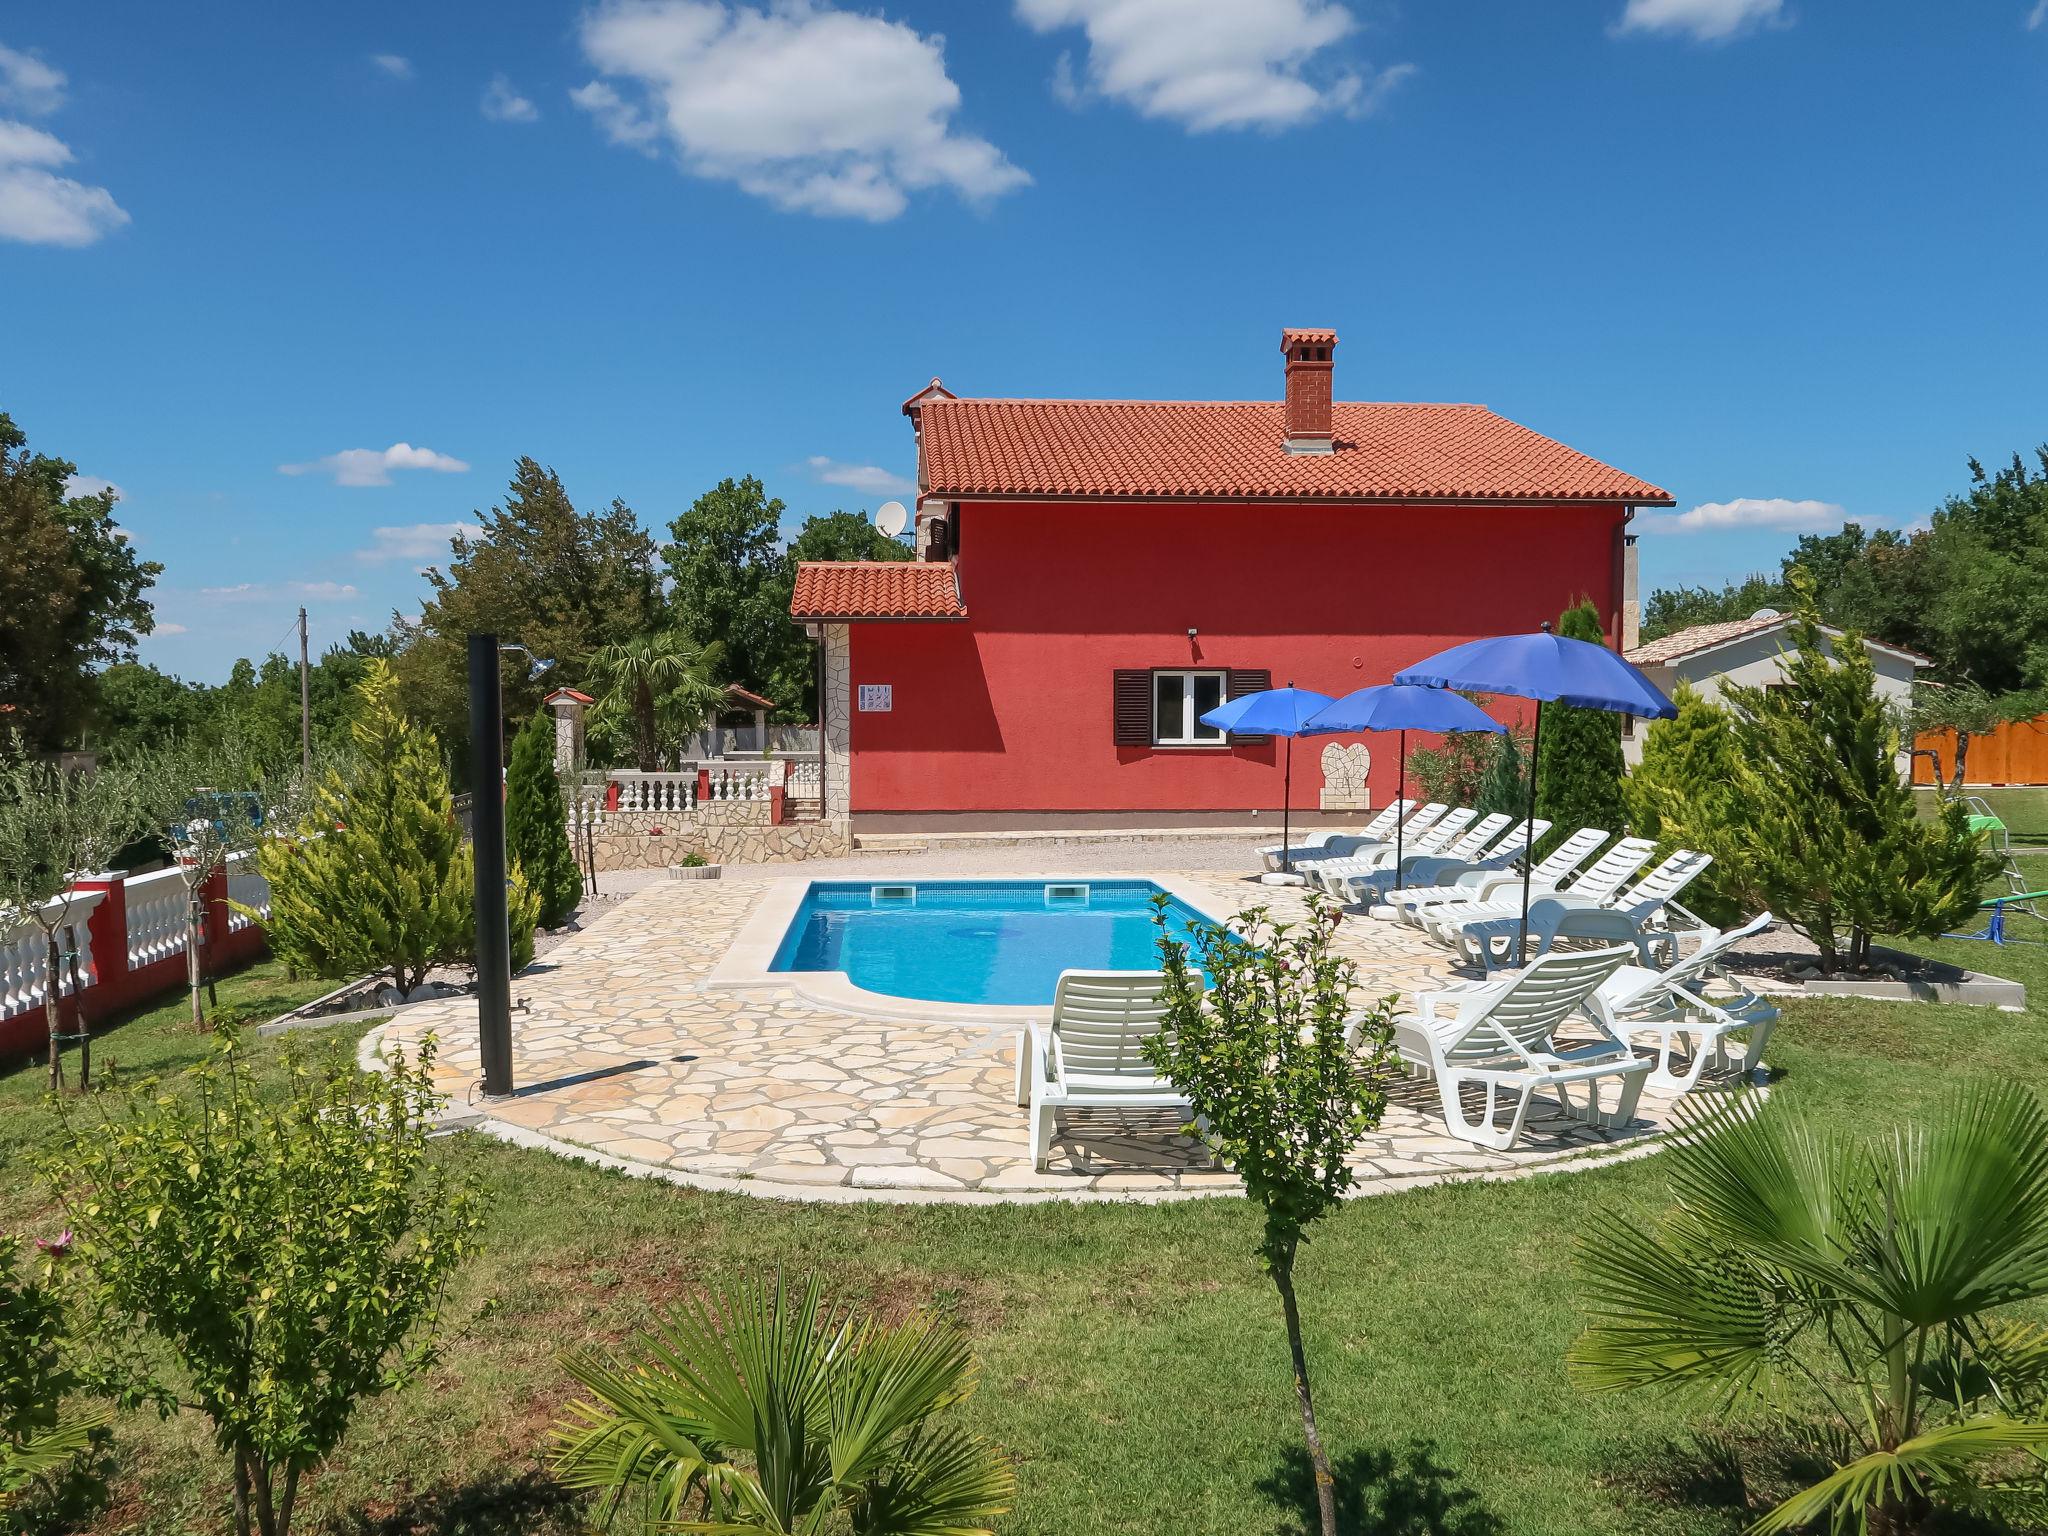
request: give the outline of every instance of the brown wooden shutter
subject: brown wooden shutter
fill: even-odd
[[[1228,696],[1231,700],[1250,693],[1265,691],[1272,687],[1270,669],[1233,668],[1228,670],[1227,679]],[[1256,744],[1271,740],[1269,736],[1262,734],[1231,733],[1230,739],[1233,743]]]
[[[1148,746],[1152,744],[1152,678],[1149,669],[1115,669],[1113,673],[1113,740],[1118,746]]]

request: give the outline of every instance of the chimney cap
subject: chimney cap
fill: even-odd
[[[1283,328],[1281,345],[1283,352],[1301,345],[1335,346],[1340,338],[1332,328]]]

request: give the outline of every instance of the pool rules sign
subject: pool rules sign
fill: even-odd
[[[857,707],[860,712],[893,712],[893,684],[862,683],[857,688]]]

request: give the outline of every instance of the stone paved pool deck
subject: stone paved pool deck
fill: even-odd
[[[1233,1192],[1241,1186],[1174,1131],[1173,1115],[1063,1114],[1047,1172],[1030,1167],[1026,1111],[1014,1105],[1015,1026],[925,1004],[937,1017],[884,1017],[805,997],[796,985],[720,986],[712,976],[757,908],[790,901],[785,881],[811,878],[782,866],[775,878],[651,883],[513,980],[515,1096],[489,1102],[482,1097],[473,999],[462,998],[410,1008],[364,1040],[364,1054],[413,1049],[430,1031],[440,1038],[437,1079],[451,1100],[450,1120],[514,1142],[689,1185],[791,1199],[992,1202],[1055,1199],[1170,1199]],[[1672,1101],[1646,1091],[1635,1124],[1615,1132],[1544,1118],[1540,1099],[1520,1147],[1494,1153],[1446,1135],[1433,1083],[1398,1081],[1382,1125],[1354,1156],[1362,1194],[1465,1178],[1495,1179],[1648,1152],[1668,1124]],[[1359,963],[1361,999],[1416,992],[1457,978],[1448,954],[1411,929],[1353,916],[1339,927],[1336,947]],[[1169,877],[1217,918],[1263,903],[1280,916],[1300,916],[1300,896],[1210,868]],[[944,878],[923,862],[861,859],[859,876],[879,882]],[[1168,878],[1156,872],[1092,869],[1090,878]],[[1005,871],[1007,877],[1057,879],[1073,870]]]

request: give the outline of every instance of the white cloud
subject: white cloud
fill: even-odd
[[[513,123],[528,123],[538,120],[539,111],[531,100],[518,93],[503,73],[494,76],[483,94],[481,108],[483,116],[491,121]]]
[[[371,55],[371,61],[374,67],[390,78],[398,80],[411,80],[415,73],[413,64],[407,57],[391,53],[379,53]]]
[[[2028,14],[2023,24],[2025,29],[2031,31],[2040,30],[2044,25],[2048,25],[2048,0],[2038,0]]]
[[[458,536],[473,537],[483,532],[478,525],[460,521],[441,523],[421,523],[412,525],[379,527],[372,530],[372,545],[354,552],[356,559],[365,563],[381,563],[393,560],[417,561],[447,554],[451,540]]]
[[[156,622],[152,628],[152,635],[162,637],[182,635],[189,632],[188,627],[182,624],[167,622]]]
[[[239,603],[269,601],[288,596],[311,600],[338,600],[356,597],[359,591],[354,585],[329,581],[293,581],[281,584],[244,582],[229,585],[202,587],[198,595],[213,602]]]
[[[57,110],[64,103],[67,80],[64,73],[31,55],[0,45],[0,104],[33,115],[46,115]]]
[[[1623,14],[1614,27],[1617,32],[1681,33],[1703,42],[1722,42],[1761,27],[1788,25],[1790,18],[1784,8],[1784,0],[1627,0]]]
[[[1848,519],[1843,505],[1821,501],[1778,498],[1738,498],[1730,501],[1701,503],[1683,512],[1644,512],[1635,523],[1639,532],[1679,534],[1743,530],[1765,530],[1803,532],[1826,531],[1838,528]]]
[[[313,461],[279,466],[279,473],[296,476],[311,473],[329,473],[337,485],[355,487],[381,486],[391,484],[391,470],[428,470],[443,473],[465,472],[471,467],[467,462],[429,449],[399,442],[384,450],[348,449]]]
[[[82,474],[73,474],[67,478],[64,489],[65,498],[96,496],[105,492],[111,492],[117,501],[125,498],[125,492],[115,483],[101,477]]]
[[[67,165],[74,157],[68,145],[47,131],[14,119],[0,119],[0,239],[73,247],[88,245],[131,220],[108,190],[55,174],[52,168]],[[64,101],[65,75],[35,58],[0,45],[0,102],[36,116],[55,111]]]
[[[615,143],[649,152],[665,137],[687,174],[733,183],[784,210],[885,221],[903,213],[912,192],[945,188],[973,201],[994,198],[1031,180],[990,142],[953,126],[961,92],[946,72],[942,40],[876,14],[852,14],[812,0],[778,0],[767,9],[712,0],[608,0],[583,17],[583,51],[600,74],[626,83],[624,91],[601,79],[569,93]]]
[[[814,455],[806,459],[806,466],[812,478],[822,484],[844,487],[867,494],[883,496],[907,496],[916,492],[915,482],[879,466],[839,461],[826,456]]]
[[[1194,131],[1239,128],[1283,129],[1333,111],[1362,116],[1378,108],[1392,89],[1416,71],[1407,63],[1380,70],[1339,62],[1327,52],[1359,29],[1353,13],[1333,0],[1269,0],[1256,6],[1240,0],[1014,0],[1018,17],[1041,33],[1079,26],[1088,40],[1085,67],[1063,53],[1055,68],[1052,91],[1064,103],[1077,107],[1096,97],[1127,103],[1143,116],[1176,122]]]

